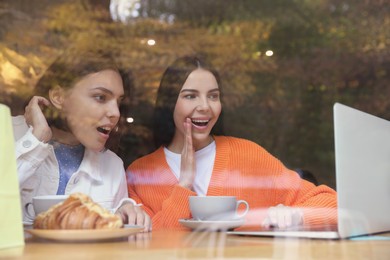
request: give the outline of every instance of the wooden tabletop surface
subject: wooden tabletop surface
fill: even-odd
[[[128,237],[97,242],[61,242],[37,238],[25,233],[25,246],[11,249],[0,250],[0,259],[65,259],[69,260],[80,259],[102,259],[106,260],[131,259],[143,260],[154,259],[160,260],[169,259],[227,259],[231,260],[238,259],[355,259],[390,259],[390,234],[374,236],[368,239],[350,240],[323,240],[301,239],[271,238],[249,237],[230,235],[224,232],[191,232],[168,230],[146,233],[138,233]]]

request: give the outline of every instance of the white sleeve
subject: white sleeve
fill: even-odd
[[[51,152],[51,147],[47,144],[39,141],[32,133],[32,127],[30,127],[26,133],[19,139],[15,143],[15,148],[18,173],[19,181],[20,186],[30,177],[34,174],[40,165]]]
[[[118,208],[124,204],[128,202],[130,202],[134,204],[135,205],[136,204],[134,200],[128,198],[128,194],[126,178],[124,168],[122,167],[120,167],[120,175],[119,175],[121,179],[119,185],[117,193],[115,194],[115,198],[114,202],[115,208],[111,211],[115,213]]]
[[[123,205],[128,203],[132,203],[135,206],[141,206],[141,204],[137,204],[134,199],[128,198],[128,193],[126,176],[125,172],[124,167],[121,167],[120,174],[121,181],[120,182],[119,186],[118,191],[115,196],[114,206],[115,205],[116,205],[114,209],[111,209],[111,212],[114,213]]]

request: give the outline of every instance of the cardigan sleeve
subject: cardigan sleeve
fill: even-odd
[[[182,228],[178,220],[182,218],[190,218],[191,215],[188,209],[189,208],[188,199],[189,196],[196,195],[195,193],[178,185],[174,187],[171,193],[168,197],[162,197],[158,194],[162,187],[154,187],[155,192],[149,194],[147,198],[139,195],[133,185],[129,184],[128,186],[129,196],[137,202],[142,204],[142,207],[149,216],[151,217],[153,230],[168,228],[175,228],[179,229]]]
[[[183,228],[177,220],[184,218],[190,218],[191,216],[189,209],[188,196],[196,196],[196,193],[177,184],[177,179],[170,171],[169,166],[164,166],[164,157],[156,156],[153,154],[137,160],[129,166],[127,173],[129,197],[133,199],[138,203],[142,203],[142,207],[151,218],[153,229],[172,228]],[[157,155],[160,153],[157,150]]]
[[[193,195],[196,196],[196,193],[188,189],[186,189],[178,185],[173,188],[171,195],[166,199],[162,203],[162,207],[160,211],[156,212],[152,218],[153,226],[157,228],[157,229],[167,227],[171,227],[169,228],[175,227],[180,228],[181,226],[178,221],[179,219],[192,217],[189,211],[189,206],[188,197]]]
[[[302,179],[296,172],[285,167],[283,163],[257,144],[248,140],[229,137],[219,137],[219,150],[223,145],[230,151],[223,151],[223,154],[229,154],[229,160],[225,162],[225,168],[229,170],[230,179],[235,181],[228,181],[222,182],[225,188],[224,193],[233,192],[232,187],[235,187],[236,193],[241,198],[247,200],[250,205],[252,213],[259,212],[259,214],[250,214],[257,216],[257,219],[252,219],[250,223],[261,223],[268,208],[280,204],[293,207],[300,207],[303,211],[303,219],[305,225],[333,225],[337,223],[337,195],[336,191],[325,185],[316,186],[310,182]],[[222,157],[219,161],[223,161]]]
[[[303,219],[304,225],[319,225],[324,226],[326,225],[333,226],[337,224],[337,195],[336,191],[325,185],[314,186],[314,185],[305,180],[301,180],[302,182],[302,189],[299,193],[298,200],[292,205],[300,208],[303,210]]]

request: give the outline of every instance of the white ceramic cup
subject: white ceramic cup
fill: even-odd
[[[30,202],[25,205],[25,209],[28,215],[33,218],[37,215],[48,210],[51,207],[63,201],[69,197],[69,195],[43,195],[41,196],[37,196],[33,197],[32,202]]]
[[[249,208],[249,204],[244,200],[237,200],[235,196],[190,196],[189,199],[190,211],[194,220],[232,220],[241,218],[245,216],[248,212]],[[245,205],[245,211],[238,213],[237,211],[241,204]]]

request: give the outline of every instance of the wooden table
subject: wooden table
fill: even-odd
[[[153,259],[161,260],[168,259],[227,259],[231,260],[240,259],[351,259],[390,259],[390,240],[347,240],[335,241],[299,239],[246,237],[231,235],[221,232],[190,232],[166,230],[168,231],[154,231],[150,233],[139,233],[126,238],[113,241],[81,243],[57,242],[35,238],[26,234],[26,243],[24,247],[0,250],[0,259],[64,259],[68,260],[83,259],[102,259],[107,260],[130,259],[144,260]],[[386,235],[390,238],[390,234]]]

